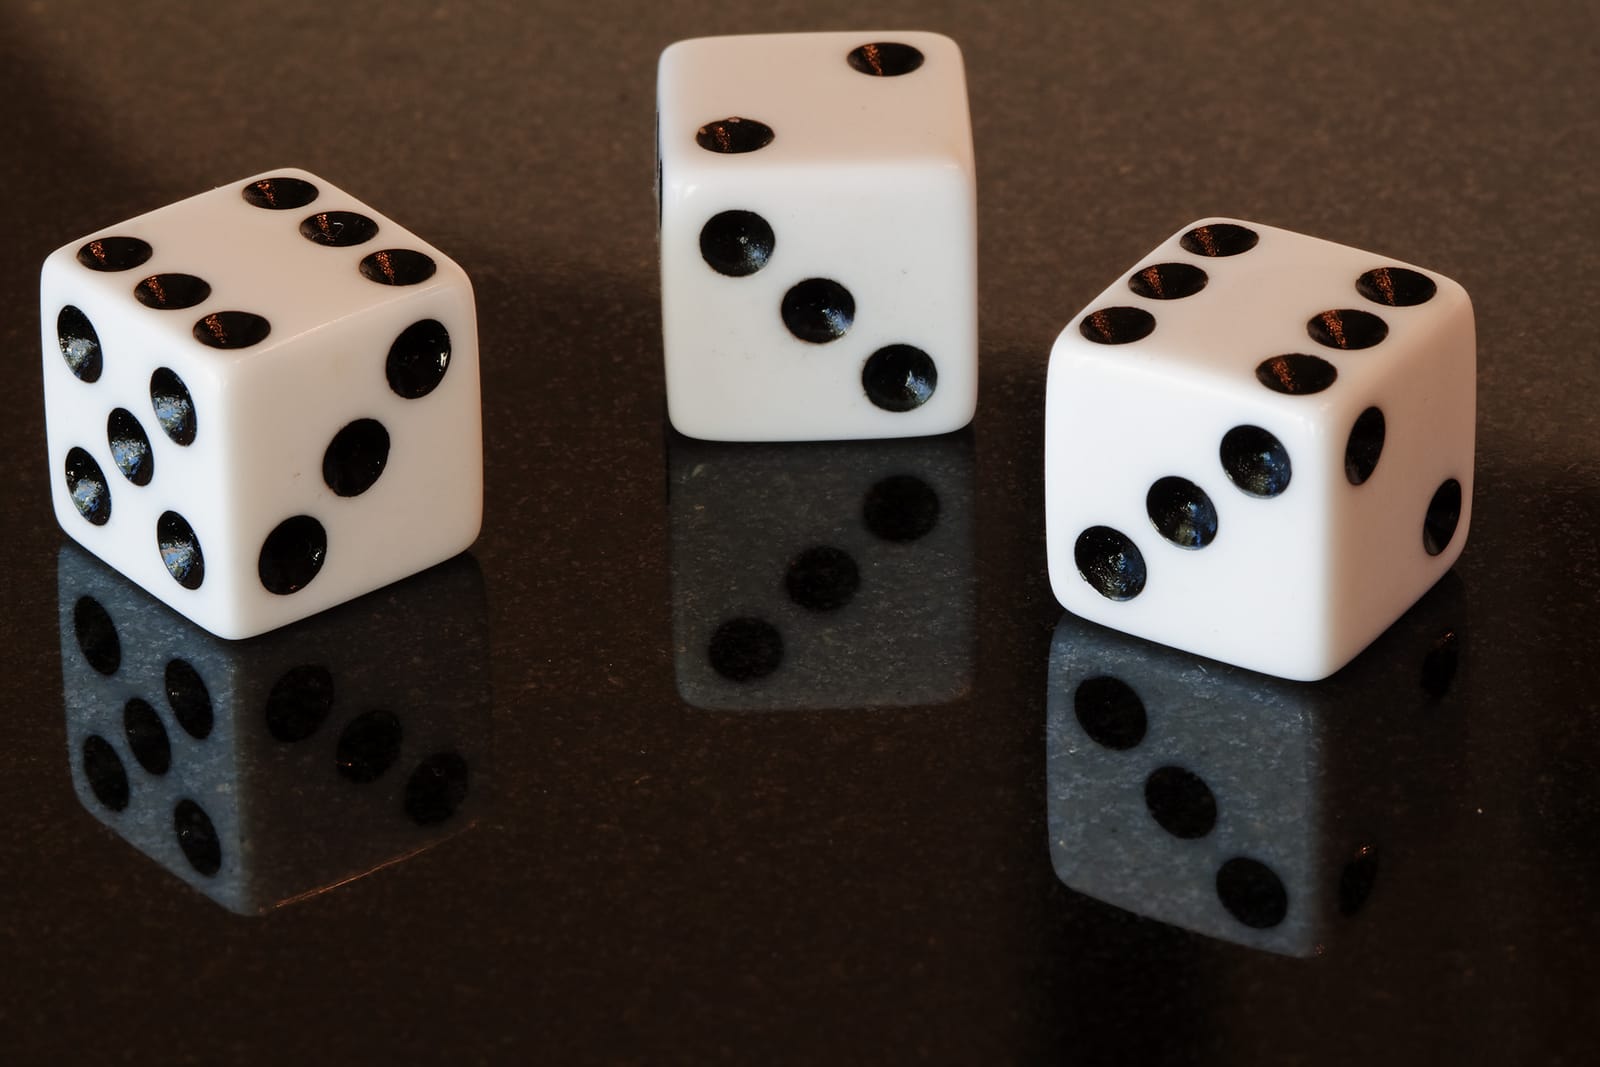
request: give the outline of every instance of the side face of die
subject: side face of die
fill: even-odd
[[[71,776],[80,802],[93,817],[194,889],[237,914],[259,913],[382,868],[452,836],[474,823],[489,779],[490,711],[482,577],[466,556],[305,622],[244,643],[221,641],[176,615],[72,544],[58,559],[63,685]]]
[[[877,438],[939,434],[966,426],[976,409],[977,365],[975,173],[962,58],[956,43],[938,34],[861,32],[719,37],[678,42],[660,57],[658,92],[663,333],[669,417],[680,433],[706,440],[765,441]]]
[[[675,670],[679,694],[692,706],[718,710],[778,710],[930,705],[954,702],[970,691],[975,638],[974,475],[970,434],[927,439],[794,445],[718,445],[677,438],[669,442],[669,501]]]
[[[1173,235],[1073,320],[1052,349],[1047,389],[1046,514],[1049,567],[1056,598],[1073,613],[1133,634],[1265,673],[1304,681],[1327,677],[1362,650],[1450,568],[1464,547],[1473,485],[1476,344],[1470,300],[1458,284],[1440,275],[1362,251],[1255,223],[1210,218]]]
[[[241,639],[283,625],[445,560],[471,544],[481,523],[482,457],[476,323],[470,281],[453,261],[371,208],[307,171],[278,170],[192,197],[62,248],[46,260],[41,279],[41,321],[51,485],[57,519],[68,534],[171,607],[218,635]]]

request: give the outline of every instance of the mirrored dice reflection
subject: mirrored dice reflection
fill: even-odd
[[[973,528],[973,435],[966,431],[936,438],[786,445],[705,443],[668,433],[668,472],[675,670],[679,693],[688,704],[709,709],[745,710],[934,705],[958,700],[970,689],[974,633]]]
[[[259,913],[330,889],[422,851],[475,823],[488,787],[491,709],[486,614],[481,573],[467,555],[296,625],[246,642],[221,641],[183,619],[73,545],[58,556],[58,585],[68,753],[73,787],[86,810],[140,851],[222,906],[241,915]]]
[[[1047,777],[1050,848],[1056,875],[1070,888],[1140,916],[1260,950],[1294,956],[1316,956],[1381,898],[1386,853],[1391,850],[1397,810],[1424,805],[1452,764],[1435,742],[1462,733],[1465,706],[1464,603],[1459,580],[1449,576],[1351,665],[1324,683],[1285,682],[1152,644],[1064,614],[1052,641],[1048,683]]]

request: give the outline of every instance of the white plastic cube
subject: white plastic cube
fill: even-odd
[[[41,279],[43,370],[52,494],[58,521],[70,536],[161,600],[215,634],[238,639],[270,630],[425,568],[466,549],[480,529],[482,495],[481,423],[475,311],[470,281],[454,261],[373,209],[309,172],[283,168],[192,197],[63,246],[46,260]]]
[[[678,42],[664,51],[659,65],[658,132],[663,335],[669,418],[678,431],[700,439],[763,441],[901,437],[948,432],[968,424],[975,410],[977,381],[975,173],[962,58],[954,41],[926,32],[860,32],[717,37]]]
[[[1078,616],[1175,647],[1285,678],[1311,681],[1333,673],[1381,633],[1449,569],[1463,549],[1470,517],[1474,459],[1475,349],[1473,313],[1465,290],[1446,277],[1381,256],[1255,223],[1208,218],[1177,232],[1097,298],[1058,338],[1050,356],[1046,412],[1046,515],[1049,573],[1057,599]]]

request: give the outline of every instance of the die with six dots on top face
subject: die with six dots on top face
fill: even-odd
[[[975,409],[977,381],[975,173],[962,58],[955,43],[939,34],[863,32],[716,37],[677,42],[662,53],[657,86],[663,337],[669,418],[687,436],[724,442],[906,437],[949,432],[968,424]]]
[[[243,638],[287,624],[448,559],[473,542],[482,518],[482,455],[476,324],[472,290],[465,273],[442,253],[332,184],[302,170],[273,171],[169,205],[59,249],[46,260],[40,282],[48,448],[55,513],[68,535],[174,609],[220,637]]]
[[[1049,571],[1056,596],[1072,613],[1126,632],[1250,669],[1297,680],[1318,680],[1341,668],[1402,614],[1455,563],[1463,547],[1470,515],[1474,457],[1475,341],[1472,305],[1460,285],[1443,276],[1356,249],[1253,223],[1210,218],[1174,234],[1070,323],[1050,353],[1046,406],[1046,518]]]

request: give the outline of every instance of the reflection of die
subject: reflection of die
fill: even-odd
[[[977,388],[975,175],[962,59],[955,43],[935,33],[799,33],[680,41],[662,53],[658,86],[663,331],[669,414],[675,428],[693,437],[714,440],[817,440],[927,435],[959,429],[973,417]]]
[[[184,621],[70,544],[58,558],[62,661],[70,765],[74,788],[85,808],[124,839],[201,892],[234,912],[255,913],[344,882],[413,854],[473,824],[485,792],[491,709],[482,583],[475,562],[465,556],[301,624],[243,643],[222,642]]]
[[[1362,251],[1263,226],[1209,219],[1171,237],[1071,323],[1052,350],[1047,391],[1046,512],[1051,580],[1060,603],[1079,616],[1207,656],[1291,679],[1321,679],[1349,661],[1449,569],[1463,548],[1470,512],[1474,446],[1475,350],[1472,309],[1464,290],[1451,280]]]
[[[674,436],[669,443],[669,511],[676,673],[679,692],[691,705],[716,709],[788,709],[933,704],[959,699],[970,686],[973,633],[973,462],[969,435],[918,440],[822,445],[711,445]]]
[[[1047,779],[1051,855],[1058,877],[1070,888],[1141,916],[1266,951],[1295,955],[1318,954],[1349,917],[1365,912],[1392,844],[1392,790],[1403,786],[1414,803],[1432,786],[1424,781],[1426,760],[1437,754],[1437,735],[1406,745],[1417,721],[1451,722],[1465,687],[1463,612],[1459,583],[1446,578],[1367,652],[1334,678],[1315,686],[1281,682],[1140,641],[1063,614],[1052,644],[1048,686]]]
[[[479,529],[482,488],[476,325],[470,284],[462,270],[432,247],[334,186],[302,171],[280,170],[192,197],[62,248],[46,260],[41,281],[45,395],[55,511],[68,534],[167,604],[219,636],[239,639],[291,622],[446,559],[468,547]]]

